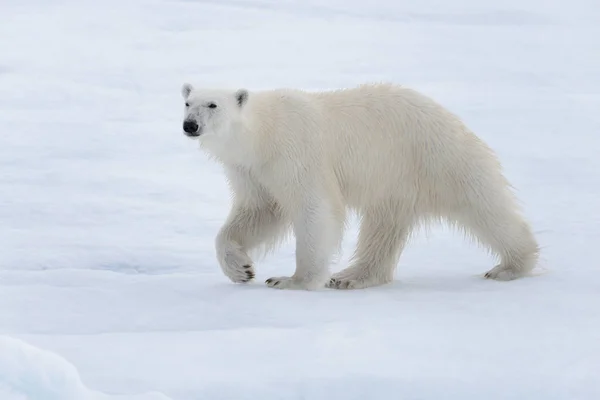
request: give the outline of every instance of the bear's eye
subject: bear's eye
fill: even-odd
[[[187,107],[191,106],[190,105],[190,104],[186,102],[185,105]]]
[[[207,106],[208,108],[212,108],[213,109],[217,107],[218,106],[214,103],[208,103]]]

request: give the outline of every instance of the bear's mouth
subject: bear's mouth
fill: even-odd
[[[192,132],[184,132],[184,133],[187,137],[194,138],[199,137],[201,135],[201,131],[199,129],[198,131]]]

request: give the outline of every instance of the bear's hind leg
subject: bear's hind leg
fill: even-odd
[[[408,211],[404,211],[399,207],[390,207],[372,208],[365,211],[362,216],[358,242],[351,266],[333,275],[326,286],[335,289],[358,289],[387,284],[393,280],[393,274],[412,227],[412,220]]]
[[[481,194],[473,201],[469,201],[467,206],[461,209],[461,212],[454,216],[455,221],[461,225],[481,243],[489,247],[491,251],[500,257],[501,262],[485,274],[485,278],[506,281],[516,279],[527,275],[535,266],[539,253],[539,247],[529,225],[518,212],[516,204],[511,195],[507,193],[496,193],[485,196]]]

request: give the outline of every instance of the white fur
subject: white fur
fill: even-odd
[[[527,222],[522,218],[517,202],[493,152],[454,115],[429,98],[413,90],[388,84],[364,85],[351,89],[315,93],[286,89],[257,92],[195,89],[187,83],[181,90],[187,103],[185,119],[198,122],[200,146],[223,165],[233,193],[233,207],[216,240],[217,257],[225,274],[234,282],[246,282],[254,277],[254,267],[248,253],[257,249],[272,250],[292,231],[296,239],[296,269],[292,277],[277,277],[266,280],[270,287],[294,289],[317,289],[325,286],[340,289],[365,288],[390,282],[403,249],[413,229],[427,223],[445,221],[477,240],[500,258],[501,263],[486,274],[487,279],[509,280],[524,276],[535,266],[538,256],[538,245]],[[351,266],[330,277],[329,263],[342,238],[348,210],[357,212],[361,219],[360,233]],[[212,109],[205,107],[211,101],[218,106]]]

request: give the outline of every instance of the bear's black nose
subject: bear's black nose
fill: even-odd
[[[183,122],[183,130],[187,133],[193,134],[197,132],[198,130],[198,125],[195,121],[187,120]]]

